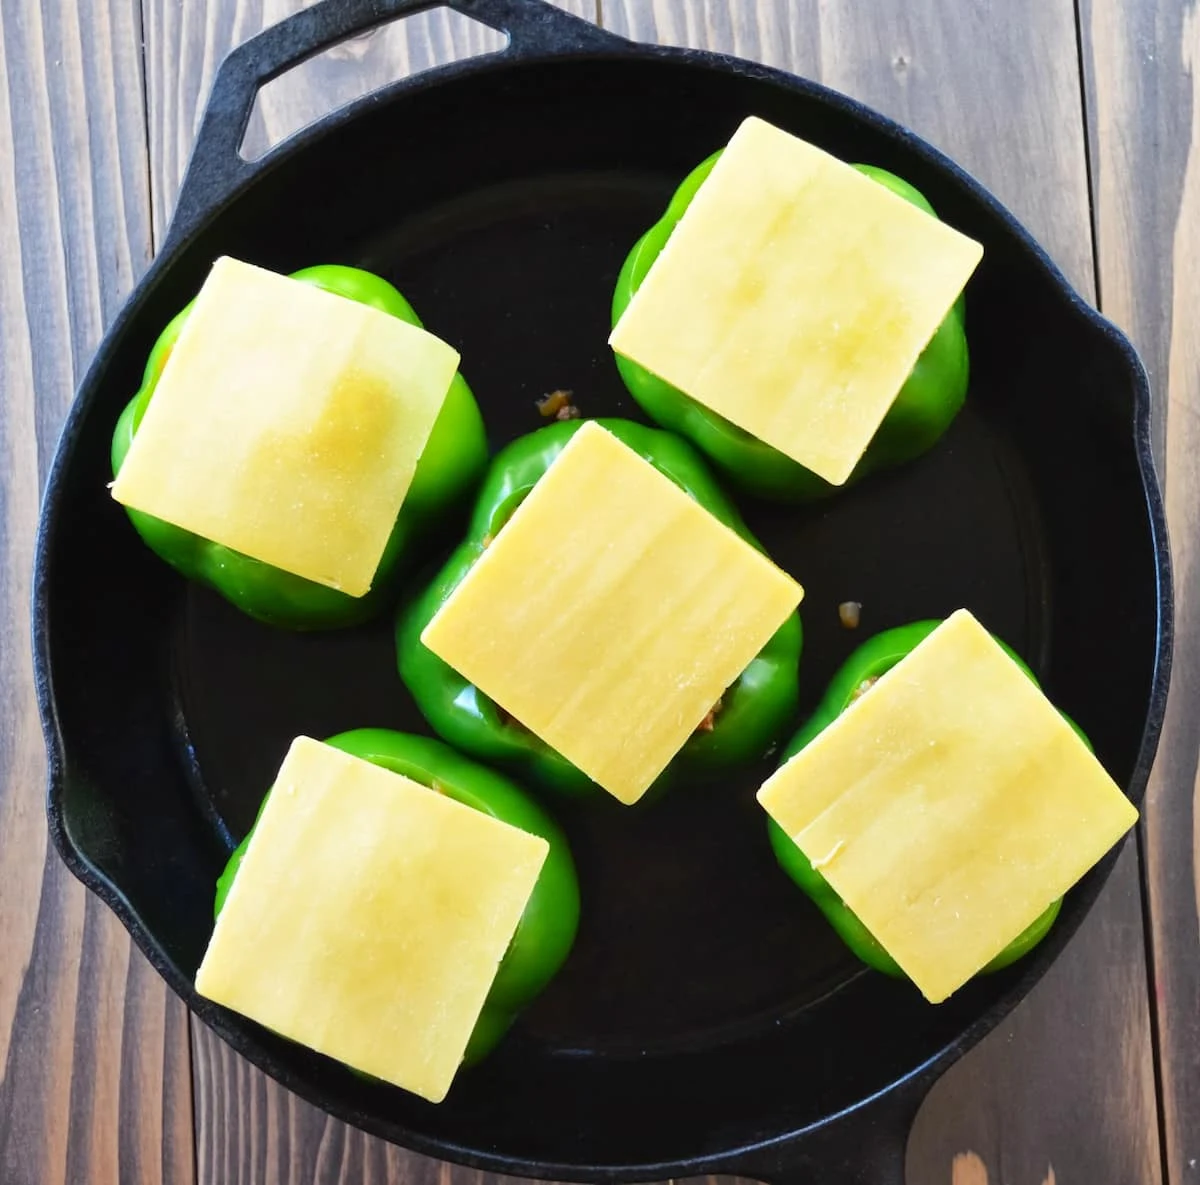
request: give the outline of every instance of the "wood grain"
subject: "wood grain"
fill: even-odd
[[[523,1185],[520,1179],[484,1174],[411,1153],[337,1122],[276,1085],[211,1034],[201,1041],[198,1029],[195,1053],[195,1093],[198,1142],[198,1182],[225,1185],[408,1185]]]
[[[193,1174],[188,1032],[185,1010],[134,950],[114,916],[72,879],[47,845],[43,803],[45,769],[32,681],[28,613],[32,552],[40,486],[77,379],[107,323],[150,257],[149,204],[139,55],[140,13],[134,0],[81,7],[68,0],[23,5],[6,0],[0,6],[0,219],[7,249],[0,258],[0,547],[0,702],[4,725],[0,748],[0,927],[5,946],[0,975],[0,1178],[7,1184],[189,1182]]]
[[[1200,19],[1194,6],[1181,0],[1159,0],[1131,6],[1115,0],[1085,0],[1081,7],[1085,71],[1088,90],[1102,309],[1132,335],[1166,414],[1158,422],[1159,461],[1165,473],[1167,504],[1175,567],[1176,639],[1172,687],[1158,761],[1148,793],[1144,832],[1145,869],[1150,913],[1167,1173],[1173,1185],[1200,1184],[1200,834],[1196,808],[1200,728],[1200,359],[1194,327],[1200,312]]]
[[[776,64],[823,81],[902,121],[957,159],[1024,221],[1079,290],[1090,298],[1095,292],[1083,115],[1074,11],[1070,0],[1013,0],[1001,6],[977,0],[884,0],[868,5],[835,1],[743,0],[603,0],[605,25],[638,37],[749,54],[759,37]],[[958,1153],[971,1152],[985,1173],[1007,1185],[1037,1185],[1052,1167],[1062,1178],[1100,1185],[1149,1185],[1162,1179],[1137,856],[1129,846],[1098,905],[1064,955],[1012,1017],[937,1083],[915,1124],[907,1153],[909,1185],[943,1185]],[[759,29],[773,29],[768,48]]]
[[[821,0],[599,0],[602,25],[634,40],[714,50],[753,60],[811,78],[821,76]]]

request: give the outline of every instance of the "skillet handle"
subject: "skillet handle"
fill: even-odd
[[[624,39],[541,0],[324,0],[273,25],[231,51],[218,68],[169,227],[164,250],[188,235],[227,202],[234,192],[256,172],[261,162],[247,162],[240,154],[240,147],[259,88],[291,68],[343,40],[390,21],[437,7],[447,7],[507,35],[509,45],[496,56],[508,60],[530,57],[595,52],[625,44]]]
[[[917,1070],[882,1093],[819,1126],[739,1158],[730,1171],[752,1176],[773,1185],[905,1185],[907,1139],[919,1108],[945,1065]]]

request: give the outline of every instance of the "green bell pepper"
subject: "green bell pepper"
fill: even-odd
[[[503,1038],[520,1011],[544,989],[566,960],[574,941],[581,907],[574,863],[565,836],[544,811],[513,782],[466,759],[437,740],[383,729],[358,729],[334,736],[325,743],[433,788],[463,804],[548,841],[551,847],[512,941],[502,961],[466,1050],[464,1064],[479,1062]],[[220,914],[254,832],[254,828],[235,849],[217,883],[213,916]]]
[[[807,501],[830,495],[838,490],[811,471],[699,403],[630,359],[616,354],[616,364],[627,389],[646,414],[662,426],[682,434],[701,450],[729,481],[747,493],[779,501]],[[963,299],[961,295],[919,358],[849,481],[853,482],[875,470],[900,464],[927,451],[948,428],[965,399],[969,370]],[[619,274],[612,303],[612,324],[616,325],[721,153],[717,152],[694,169],[676,191],[663,215],[634,245]],[[918,190],[884,169],[858,164],[857,169],[931,215],[934,210]]]
[[[393,588],[401,566],[441,520],[475,487],[487,461],[487,445],[481,413],[462,375],[456,374],[422,455],[379,564],[371,590],[358,599],[247,556],[143,512],[126,508],[131,522],[149,548],[188,579],[210,587],[248,615],[266,623],[292,629],[315,629],[348,626],[367,619],[379,610]],[[321,265],[292,273],[296,279],[378,309],[420,327],[421,322],[408,302],[388,282],[364,270],[338,265]],[[191,309],[190,303],[166,326],[150,353],[141,386],[118,420],[111,444],[113,476],[120,470],[167,361]]]
[[[856,649],[837,672],[817,708],[787,746],[780,760],[781,765],[807,746],[860,695],[868,692],[870,685],[899,662],[942,623],[938,620],[913,623],[881,632]],[[849,949],[868,966],[892,977],[905,978],[903,971],[776,821],[768,818],[769,839],[778,863],[790,878],[812,899]],[[984,967],[982,973],[996,972],[1024,956],[1047,935],[1062,906],[1059,898]],[[1038,682],[1026,664],[1004,642],[999,643],[1036,686]],[[1082,731],[1063,713],[1064,718],[1082,739],[1089,743]]]
[[[602,793],[584,773],[506,714],[420,641],[421,632],[585,420],[555,423],[514,441],[495,457],[482,486],[465,538],[426,590],[398,614],[396,637],[399,674],[433,729],[456,747],[481,759],[502,763],[550,788],[578,794]],[[795,711],[802,632],[798,614],[791,615],[723,697],[710,731],[696,731],[655,785],[661,789],[675,772],[710,773],[763,757]],[[760,547],[695,450],[671,434],[617,418],[596,421],[667,476],[718,519],[756,547]]]

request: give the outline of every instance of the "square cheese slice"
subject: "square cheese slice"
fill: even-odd
[[[528,902],[548,850],[546,840],[519,830],[390,771],[304,736],[293,741],[215,928],[196,980],[196,991],[284,1036],[437,1103],[446,1095],[499,966]]]
[[[846,481],[926,346],[981,258],[981,246],[831,155],[753,116],[742,123],[697,193],[610,336],[611,347],[835,485]]]
[[[1091,868],[1136,821],[1138,813],[1062,716],[976,620],[961,610],[946,621],[764,784],[758,799],[930,1001],[938,1003],[965,983]]]
[[[640,798],[730,686],[801,600],[801,587],[632,450],[596,423],[587,423],[575,435],[424,630],[422,642],[524,725],[624,804]]]
[[[112,491],[118,501],[289,572],[359,597],[368,591],[398,513],[458,365],[458,353],[431,333],[358,302],[227,257],[215,262],[166,365]]]

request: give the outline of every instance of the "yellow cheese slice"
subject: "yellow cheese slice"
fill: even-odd
[[[435,336],[376,309],[227,257],[215,262],[165,368],[112,490],[116,500],[269,564],[357,597],[368,591],[404,497],[458,365],[458,353]]]
[[[596,423],[587,423],[575,435],[425,629],[422,642],[524,725],[626,805],[638,800],[728,688],[799,603],[803,589],[764,556],[713,517],[660,472]]]
[[[196,979],[197,992],[287,1037],[437,1103],[444,1098],[549,850],[545,839],[518,830],[397,774],[302,736],[292,743],[216,926]]]
[[[1097,862],[1137,820],[1137,812],[1060,714],[974,618],[964,610],[955,613],[764,784],[758,799],[930,1001],[940,1002],[974,975]]]
[[[753,116],[743,122],[694,198],[610,336],[611,347],[835,485],[847,480],[916,362],[982,256],[981,246],[827,153]]]

